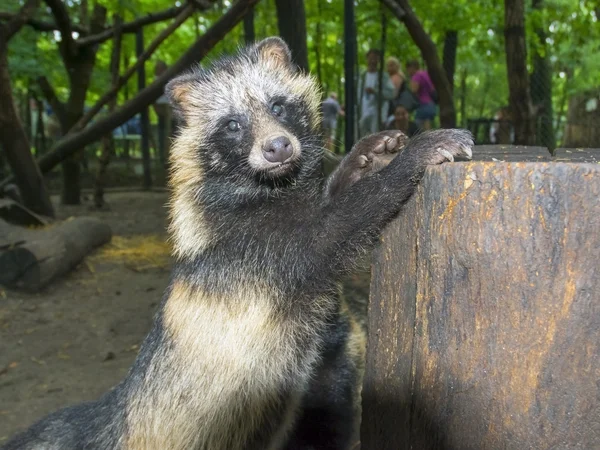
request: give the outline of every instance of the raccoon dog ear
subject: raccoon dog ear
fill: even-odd
[[[277,67],[284,67],[289,69],[293,69],[292,57],[288,46],[283,39],[276,37],[269,37],[260,41],[255,45],[260,59],[273,63]]]
[[[189,101],[189,95],[192,89],[195,76],[192,74],[184,74],[186,75],[181,75],[169,81],[165,87],[165,93],[176,115],[178,120],[184,120],[184,115],[185,106]]]

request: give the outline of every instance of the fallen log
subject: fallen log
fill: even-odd
[[[110,241],[112,236],[111,228],[106,224],[96,219],[88,217],[73,218],[38,230],[32,230],[14,226],[0,220],[0,284],[10,288],[21,289],[32,292],[38,291],[60,276],[67,273],[83,260],[93,249]]]

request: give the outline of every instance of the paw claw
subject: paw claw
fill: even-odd
[[[454,162],[454,158],[452,154],[448,151],[442,148],[438,148],[437,150],[444,158],[450,162]]]
[[[464,153],[468,159],[472,159],[472,148],[468,146],[462,146],[462,149]]]
[[[368,157],[364,155],[360,155],[358,158],[358,166],[362,168],[367,166],[369,162],[369,161]]]

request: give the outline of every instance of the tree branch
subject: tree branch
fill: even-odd
[[[9,41],[26,23],[30,18],[39,5],[39,0],[27,0],[26,2],[16,15],[14,15],[9,22],[5,24],[5,36],[6,41]]]
[[[49,7],[56,22],[56,24],[61,34],[61,41],[59,45],[64,50],[64,56],[67,58],[75,54],[75,49],[74,40],[72,34],[72,26],[68,12],[62,0],[44,0]]]
[[[127,69],[127,71],[111,86],[110,90],[103,95],[90,110],[87,111],[70,132],[78,131],[84,128],[102,108],[106,104],[117,95],[120,89],[136,72],[138,68],[148,60],[164,40],[168,37],[184,22],[194,13],[194,6],[188,3],[172,23],[157,36],[137,59],[136,63]]]
[[[56,23],[48,22],[32,18],[28,18],[23,25],[29,26],[37,31],[46,32],[60,31]],[[72,24],[72,30],[81,34],[85,35],[89,34],[89,30],[85,27],[81,26],[77,24]],[[0,12],[0,21],[7,22],[13,19],[16,15],[16,14],[5,12]]]
[[[124,123],[139,112],[140,108],[147,107],[156,101],[164,93],[164,87],[169,80],[196,64],[222,39],[241,21],[250,8],[254,6],[260,0],[238,0],[233,6],[170,67],[150,85],[140,92],[114,112],[100,119],[93,125],[81,131],[69,135],[62,139],[47,153],[38,159],[38,164],[42,172],[47,172],[68,157],[74,154]],[[12,176],[0,182],[0,189],[11,181]]]
[[[144,26],[149,25],[170,19],[179,15],[188,5],[185,4],[181,6],[169,8],[163,11],[155,13],[151,13],[127,23],[123,24],[121,29],[121,33],[134,33]],[[96,34],[84,37],[76,41],[76,45],[81,47],[98,44],[106,41],[112,38],[115,32],[115,27],[112,27]],[[215,0],[208,0],[208,3],[204,2],[203,3],[191,2],[195,5],[202,5],[200,10],[205,10],[213,4]]]
[[[391,11],[400,21],[404,21],[403,20],[406,15],[406,11],[399,5],[393,0],[381,0],[382,3],[391,10]]]
[[[110,69],[111,75],[111,86],[116,86],[119,81],[119,76],[121,56],[122,38],[123,37],[122,30],[123,21],[121,17],[117,15],[115,15],[113,20],[115,31],[113,39],[113,45],[111,53]],[[115,109],[116,103],[116,94],[111,100],[109,104],[109,111],[111,112]]]

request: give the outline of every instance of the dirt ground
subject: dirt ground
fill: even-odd
[[[90,209],[91,197],[78,207],[58,206],[58,199],[54,198],[59,218],[82,215],[98,217],[107,222],[113,230],[113,241],[91,254],[75,270],[37,294],[27,294],[0,288],[0,444],[44,415],[64,406],[95,399],[122,379],[136,356],[140,344],[150,327],[155,310],[167,285],[171,265],[165,238],[167,193],[159,192],[119,192],[105,195],[111,210],[98,212]],[[368,294],[368,273],[354,278],[347,291],[365,305]]]
[[[107,193],[110,211],[90,211],[90,200],[78,207],[61,207],[54,198],[58,216],[63,219],[73,215],[95,216],[107,222],[113,230],[113,242],[90,255],[79,267],[38,294],[30,294],[0,289],[0,444],[17,431],[25,428],[42,416],[58,408],[83,401],[95,399],[123,378],[136,355],[138,347],[149,329],[155,309],[168,282],[170,263],[165,239],[166,207],[167,194],[152,192]]]

